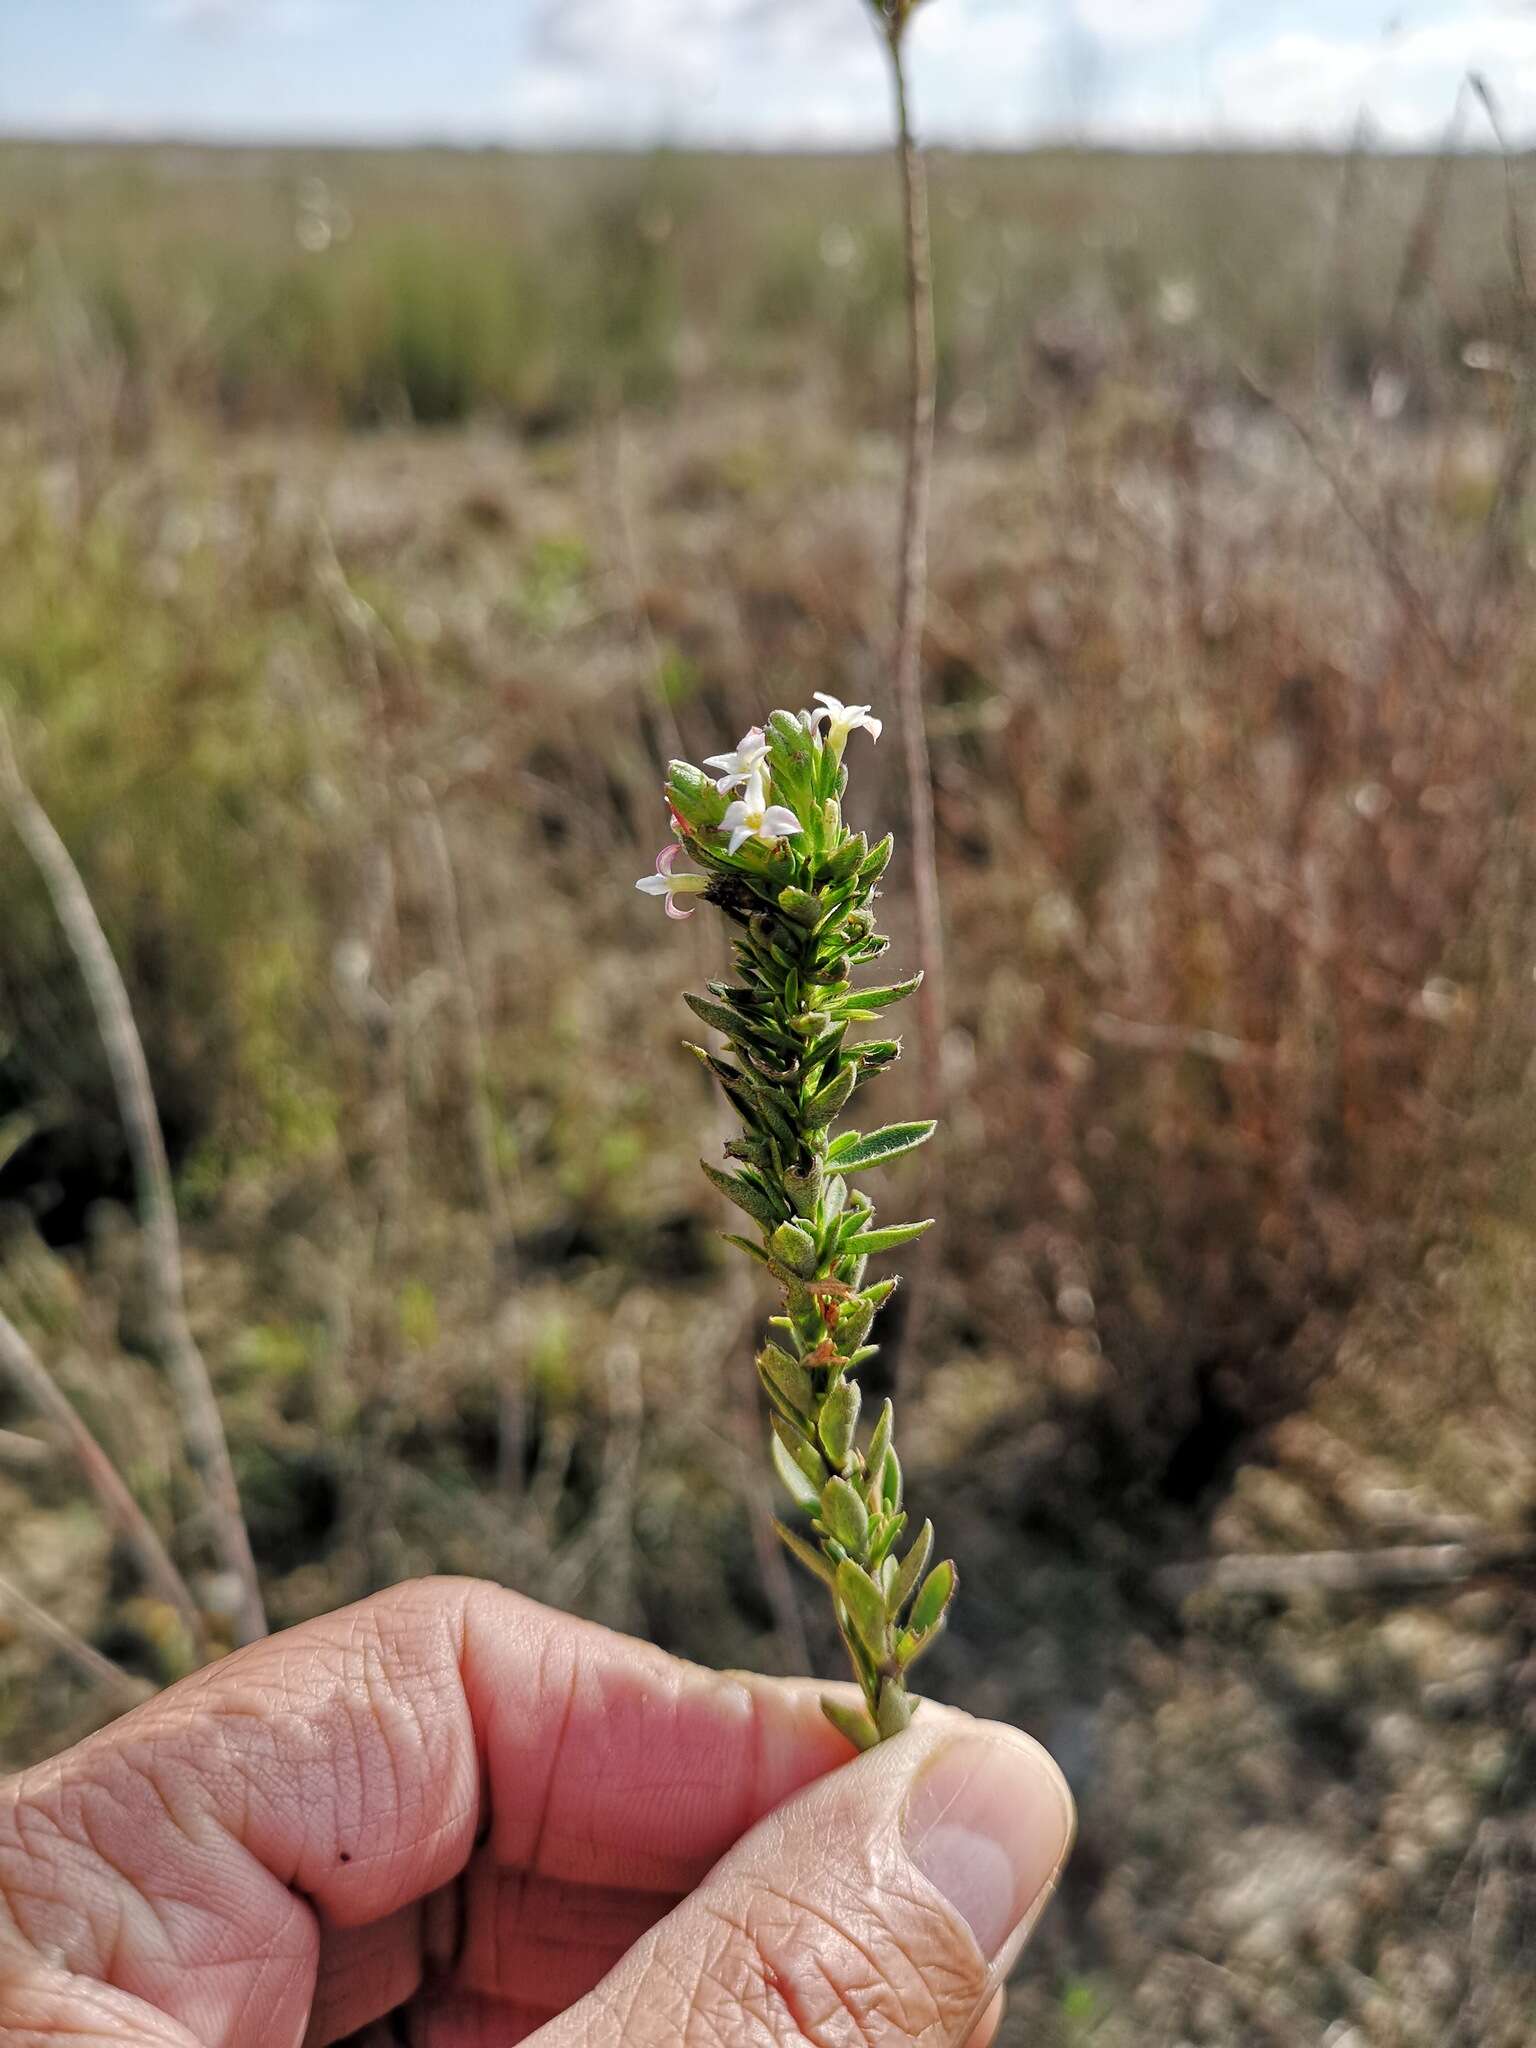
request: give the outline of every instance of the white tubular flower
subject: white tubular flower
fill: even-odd
[[[763,766],[768,753],[768,744],[762,727],[753,727],[744,735],[735,751],[706,759],[703,766],[719,771],[716,786],[719,792],[728,794],[733,790],[744,786],[753,773]]]
[[[846,705],[833,695],[819,691],[812,694],[822,708],[807,714],[807,723],[813,731],[823,719],[827,722],[826,741],[836,757],[840,758],[851,733],[859,729],[867,730],[873,740],[878,740],[883,729],[883,721],[870,715],[871,705]]]
[[[686,919],[694,914],[693,910],[679,907],[674,899],[679,895],[704,893],[708,886],[708,877],[690,872],[674,875],[671,869],[682,849],[678,843],[672,843],[662,849],[657,858],[655,872],[638,879],[634,887],[640,892],[665,898],[666,915],[674,919]]]
[[[767,800],[767,787],[762,765],[758,764],[748,775],[743,795],[728,807],[719,828],[729,834],[728,852],[733,856],[748,839],[770,846],[800,833],[803,827],[793,811],[781,804],[770,804]]]

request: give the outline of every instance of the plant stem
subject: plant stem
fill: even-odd
[[[101,1689],[121,1712],[139,1705],[153,1689],[101,1653],[30,1598],[19,1586],[0,1576],[0,1605],[10,1609],[21,1623],[63,1655],[87,1682]]]
[[[204,1621],[186,1585],[159,1536],[112,1461],[18,1327],[0,1309],[0,1369],[30,1405],[59,1430],[107,1520],[134,1555],[148,1587],[180,1617],[195,1653],[206,1649]]]
[[[0,719],[0,800],[40,874],[88,992],[112,1077],[135,1177],[149,1291],[159,1347],[180,1411],[187,1452],[203,1489],[217,1553],[237,1585],[236,1630],[242,1643],[260,1638],[267,1630],[255,1565],[213,1385],[187,1319],[180,1240],[168,1163],[143,1046],[123,979],[80,873],[54,825],[25,780],[4,724]]]
[[[941,1117],[944,1107],[942,1043],[945,1017],[942,913],[937,869],[932,780],[922,690],[922,645],[926,605],[928,524],[934,442],[936,354],[926,169],[912,133],[903,49],[905,13],[887,22],[886,39],[891,62],[896,116],[896,158],[902,205],[908,369],[907,409],[904,427],[904,470],[897,571],[897,623],[893,680],[901,723],[910,824],[917,954],[924,978],[917,1000],[919,1069],[924,1100]]]

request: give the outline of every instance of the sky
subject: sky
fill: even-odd
[[[859,147],[881,140],[888,125],[887,84],[864,0],[0,0],[0,133],[477,143]],[[930,140],[1005,146],[1058,137],[1126,143],[1343,142],[1364,117],[1380,145],[1409,145],[1439,136],[1469,68],[1487,76],[1513,134],[1536,137],[1536,0],[1089,0],[925,0],[914,22],[910,64],[919,130]]]

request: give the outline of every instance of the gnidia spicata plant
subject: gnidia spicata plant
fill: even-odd
[[[770,1406],[771,1454],[801,1526],[775,1525],[791,1553],[825,1583],[865,1701],[862,1709],[824,1700],[826,1714],[861,1749],[902,1731],[913,1716],[906,1675],[940,1630],[957,1586],[953,1562],[930,1566],[934,1531],[926,1521],[910,1540],[889,1400],[860,1445],[860,1367],[876,1353],[869,1339],[875,1316],[897,1285],[895,1276],[867,1279],[868,1261],[920,1236],[927,1223],[876,1224],[874,1204],[851,1177],[908,1153],[932,1136],[933,1121],[899,1123],[868,1131],[834,1128],[862,1084],[896,1061],[898,1040],[850,1036],[916,989],[921,976],[883,986],[858,986],[854,977],[889,945],[875,929],[873,903],[894,847],[890,835],[874,846],[843,823],[844,751],[854,731],[881,732],[869,709],[818,692],[815,711],[776,711],[732,750],[697,767],[674,760],[665,789],[677,836],[636,888],[663,898],[669,917],[691,917],[698,896],[722,912],[733,928],[734,981],[710,981],[707,994],[684,996],[697,1018],[728,1042],[725,1053],[692,1044],[742,1124],[725,1148],[730,1170],[702,1163],[709,1180],[753,1221],[759,1236],[726,1235],[779,1282],[783,1304],[756,1364]]]

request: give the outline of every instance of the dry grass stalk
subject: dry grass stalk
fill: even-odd
[[[1374,1550],[1283,1554],[1234,1554],[1202,1562],[1170,1566],[1156,1573],[1155,1582],[1162,1593],[1177,1600],[1205,1590],[1232,1596],[1302,1597],[1320,1592],[1363,1594],[1390,1591],[1414,1592],[1495,1573],[1524,1574],[1536,1569],[1536,1540],[1488,1537],[1473,1541],[1425,1545],[1400,1545]]]
[[[10,1610],[22,1625],[64,1656],[86,1681],[103,1692],[124,1712],[143,1702],[152,1688],[109,1659],[34,1601],[15,1583],[0,1576],[0,1603]]]
[[[458,1054],[466,1130],[480,1202],[497,1248],[505,1246],[509,1229],[507,1196],[497,1155],[495,1126],[490,1104],[490,1069],[464,934],[457,877],[440,813],[426,781],[413,777],[408,792],[415,803],[419,845],[423,853],[430,891],[433,937],[443,971],[447,974],[458,1033]]]
[[[0,718],[0,799],[42,879],[86,986],[109,1065],[133,1167],[152,1310],[158,1341],[180,1414],[189,1459],[202,1486],[215,1549],[239,1588],[234,1621],[241,1642],[265,1634],[265,1613],[216,1395],[187,1317],[180,1239],[168,1162],[144,1051],[123,978],[77,867],[49,817],[26,782],[4,721]]]
[[[111,1460],[17,1326],[0,1309],[0,1368],[24,1399],[60,1433],[108,1521],[132,1551],[150,1588],[178,1614],[195,1645],[204,1643],[204,1622],[182,1577],[157,1534]]]
[[[1343,515],[1364,542],[1383,579],[1396,600],[1406,623],[1413,628],[1425,645],[1448,668],[1457,662],[1422,588],[1401,557],[1387,518],[1376,514],[1364,504],[1348,478],[1345,466],[1325,449],[1316,431],[1250,368],[1240,366],[1239,375],[1249,392],[1288,426],[1331,491]]]
[[[1471,74],[1467,85],[1484,109],[1502,159],[1504,174],[1505,234],[1510,273],[1517,300],[1519,343],[1514,366],[1515,381],[1507,432],[1492,496],[1469,576],[1457,646],[1461,663],[1470,667],[1487,642],[1487,604],[1498,584],[1508,578],[1514,535],[1536,452],[1536,305],[1520,222],[1516,165],[1490,85],[1479,74]]]

